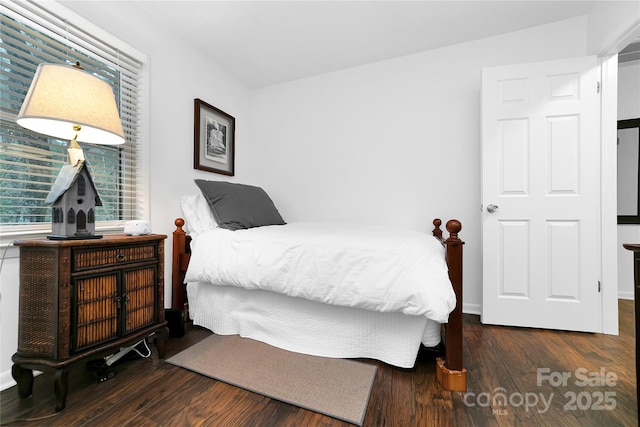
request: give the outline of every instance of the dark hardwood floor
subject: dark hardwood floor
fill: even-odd
[[[416,367],[410,370],[394,368],[375,361],[363,360],[378,366],[377,375],[364,422],[366,426],[638,426],[634,354],[633,301],[620,301],[620,336],[615,336],[481,325],[477,316],[465,315],[464,361],[468,372],[468,390],[466,394],[441,391],[436,382],[433,355],[421,355]],[[124,361],[114,365],[118,374],[100,385],[83,364],[75,367],[69,375],[70,386],[66,409],[54,416],[53,375],[46,373],[35,378],[33,397],[19,400],[15,387],[0,393],[2,425],[59,426],[345,426],[349,424],[261,396],[193,373],[158,360],[154,352],[153,358]],[[170,339],[167,346],[168,357],[208,336],[208,331],[193,327],[185,337]]]

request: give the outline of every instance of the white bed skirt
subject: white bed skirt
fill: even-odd
[[[383,313],[354,308],[332,306],[261,290],[249,290],[228,286],[218,286],[205,283],[189,283],[187,287],[190,316],[194,323],[221,335],[235,335],[255,339],[286,350],[325,357],[344,358],[373,358],[401,368],[413,368],[421,342],[428,347],[435,347],[440,341],[440,324],[421,316],[410,316],[399,313]]]

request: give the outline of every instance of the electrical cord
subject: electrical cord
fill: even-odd
[[[11,421],[1,423],[0,426],[6,426],[11,425],[18,422],[33,422],[46,420],[54,417],[58,415],[60,412],[56,412],[56,413],[41,417],[35,418],[25,418],[19,419],[21,418],[11,420]]]
[[[151,356],[152,352],[147,343],[147,340],[143,338],[142,342],[144,345],[147,351],[147,353],[148,354],[144,355],[135,347],[133,349],[140,357],[144,358],[148,358]]]

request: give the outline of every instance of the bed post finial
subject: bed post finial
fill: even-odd
[[[442,241],[442,230],[439,228],[442,223],[441,219],[437,218],[436,217],[433,221],[434,228],[432,232],[433,235],[441,241]]]
[[[177,231],[183,231],[182,228],[183,227],[185,223],[184,219],[180,218],[176,218],[178,219],[175,219],[174,224],[177,228],[176,232]]]
[[[452,219],[452,220],[447,221],[446,228],[449,233],[449,240],[452,242],[461,242],[461,241],[458,236],[458,234],[461,230],[462,226],[460,222],[458,220]]]

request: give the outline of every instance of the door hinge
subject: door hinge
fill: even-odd
[[[600,93],[601,88],[601,84],[598,80],[597,85],[597,93]]]
[[[600,294],[601,290],[601,283],[602,282],[598,281],[598,291]]]

